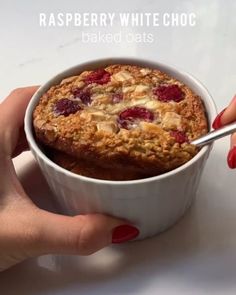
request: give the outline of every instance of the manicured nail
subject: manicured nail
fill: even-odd
[[[131,240],[135,238],[139,235],[139,231],[136,227],[126,224],[125,225],[121,225],[117,227],[113,230],[112,239],[112,243],[122,243]]]
[[[233,169],[236,168],[236,146],[234,146],[229,152],[227,158],[227,160],[229,168]]]
[[[221,118],[223,114],[226,109],[223,109],[217,116],[214,121],[212,125],[213,128],[216,129],[220,129],[218,128],[222,127]]]

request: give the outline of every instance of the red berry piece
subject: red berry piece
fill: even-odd
[[[178,85],[162,85],[164,86],[159,86],[153,90],[153,93],[158,97],[156,98],[160,101],[167,102],[172,101],[179,102],[184,99],[184,94]]]
[[[174,131],[174,130],[170,132],[170,135],[176,139],[174,140],[180,144],[184,143],[186,143],[184,142],[189,143],[189,141],[186,134],[184,132],[180,131]]]
[[[122,101],[123,99],[123,94],[121,93],[114,93],[112,96],[112,102],[114,103],[118,103]]]
[[[72,100],[66,98],[62,98],[55,103],[54,108],[54,112],[58,115],[69,116],[67,115],[73,114],[82,109],[78,101]]]
[[[105,70],[103,69],[99,69],[97,70],[92,72],[85,78],[85,82],[88,84],[94,83],[101,84],[101,85],[104,84],[108,83],[110,80],[110,78],[111,74]]]
[[[118,121],[119,124],[122,128],[129,129],[136,126],[139,120],[148,121],[153,121],[154,117],[154,114],[150,111],[143,107],[131,107],[133,108],[129,108],[121,112],[119,116]]]
[[[91,96],[89,91],[88,90],[84,90],[79,88],[75,88],[72,92],[74,97],[80,99],[83,104],[88,105],[91,103]]]

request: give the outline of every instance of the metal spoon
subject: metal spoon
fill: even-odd
[[[191,144],[195,145],[200,147],[208,144],[218,139],[228,135],[236,131],[236,124],[235,122],[221,128],[210,132],[203,136],[192,141]]]

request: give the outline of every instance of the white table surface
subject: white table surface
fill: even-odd
[[[182,68],[197,77],[205,84],[214,98],[219,110],[226,106],[235,92],[236,84],[236,58],[235,54],[236,42],[236,4],[235,0],[161,1],[150,0],[144,1],[93,1],[89,0],[83,1],[12,1],[0,1],[0,97],[4,98],[10,90],[16,87],[42,83],[56,73],[72,65],[94,58],[112,56],[135,56],[164,61]],[[236,172],[228,169],[226,163],[229,137],[216,142],[208,162],[201,181],[196,201],[193,206],[181,221],[168,231],[154,238],[143,241],[107,248],[89,257],[45,256],[27,261],[0,274],[0,294],[4,295],[58,294],[68,295],[77,294],[93,295],[122,294],[150,295],[159,294],[236,294]],[[126,28],[127,32],[137,33],[145,30],[154,34],[155,43],[89,44],[81,43],[79,28],[40,28],[38,24],[38,12],[68,12],[194,12],[197,17],[196,27],[186,27]],[[53,209],[53,204],[50,200],[51,194],[31,154],[27,152],[16,159],[15,164],[19,176],[30,196],[38,202],[41,207]],[[110,31],[117,32],[121,29],[117,23]],[[97,32],[95,28],[86,28],[86,32]]]

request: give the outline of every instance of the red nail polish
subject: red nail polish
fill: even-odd
[[[224,108],[217,116],[212,124],[212,127],[215,129],[220,129],[218,128],[222,127],[221,118],[225,110]]]
[[[126,225],[121,225],[117,227],[113,230],[112,239],[112,243],[122,243],[131,240],[135,238],[139,235],[139,230],[135,227],[131,225],[125,224]]]
[[[235,146],[229,151],[228,155],[227,160],[229,168],[233,169],[236,168],[236,146]]]

